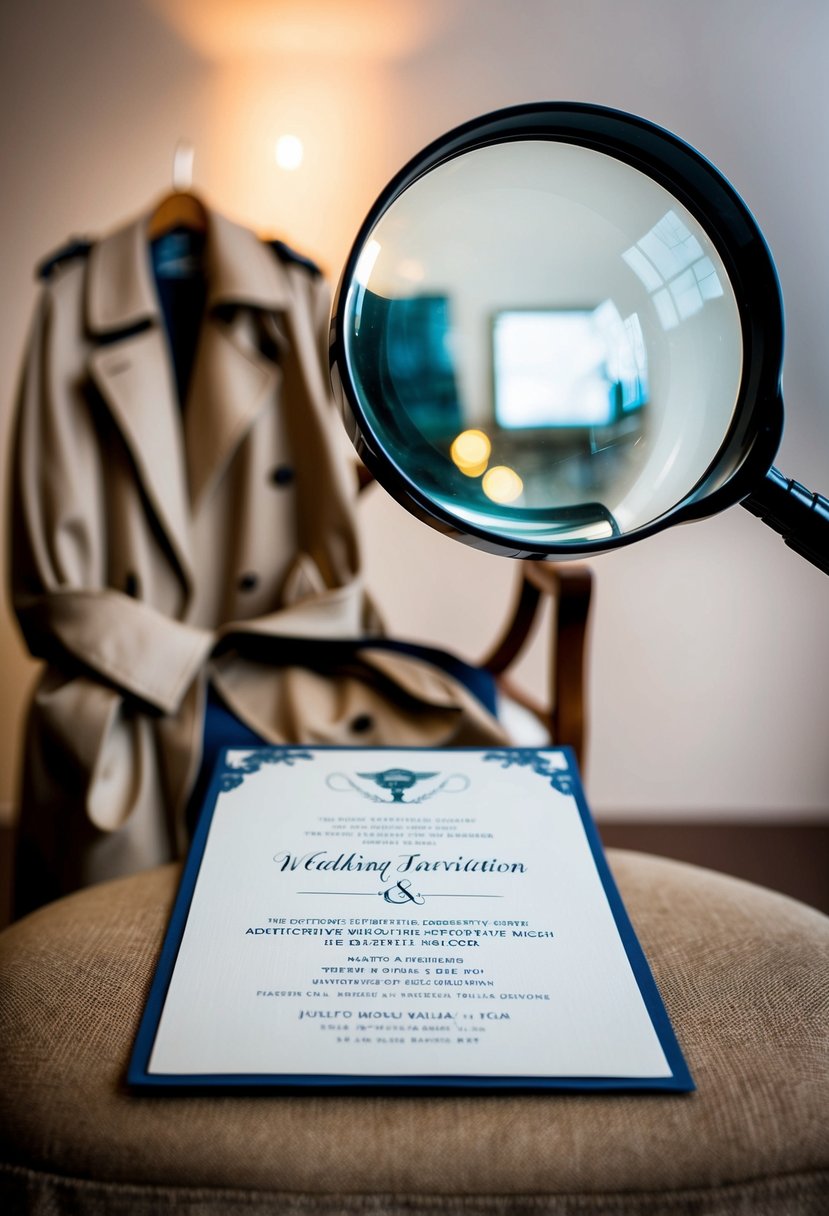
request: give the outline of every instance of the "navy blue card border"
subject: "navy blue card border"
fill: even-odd
[[[302,1092],[310,1088],[335,1092],[386,1092],[411,1093],[551,1091],[632,1091],[688,1093],[696,1088],[644,953],[633,928],[606,859],[599,833],[585,798],[572,748],[552,746],[539,748],[497,748],[498,755],[513,755],[520,763],[532,765],[533,758],[551,754],[565,754],[581,822],[621,940],[672,1075],[663,1078],[504,1076],[369,1076],[314,1074],[150,1074],[149,1060],[182,940],[220,791],[228,751],[379,751],[420,751],[437,749],[410,747],[392,748],[306,747],[223,748],[218,758],[184,868],[160,955],[134,1044],[126,1079],[131,1088],[161,1092],[251,1091]],[[472,747],[440,750],[444,752],[489,753],[493,748]]]

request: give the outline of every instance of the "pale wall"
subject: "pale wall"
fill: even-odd
[[[34,299],[32,264],[71,233],[100,232],[148,205],[167,187],[175,142],[186,135],[196,146],[196,185],[213,204],[261,230],[281,234],[322,261],[335,277],[365,210],[390,175],[423,144],[457,122],[503,105],[551,97],[595,101],[640,113],[676,131],[709,155],[748,200],[775,254],[787,304],[787,429],[778,464],[790,475],[829,493],[829,396],[826,384],[826,320],[829,316],[829,165],[825,153],[829,90],[829,4],[818,0],[524,0],[285,0],[268,5],[252,0],[7,0],[0,10],[0,141],[3,274],[0,289],[0,444],[5,452],[15,376]],[[816,817],[829,812],[827,581],[746,513],[736,508],[723,517],[672,532],[596,561],[597,598],[593,637],[591,746],[587,786],[597,813]],[[510,563],[470,551],[428,532],[375,490],[366,506],[368,564],[376,594],[399,633],[440,638],[472,656],[481,652],[509,597]],[[5,607],[0,618],[0,804],[13,799],[20,716],[32,673]],[[289,129],[306,139],[306,166],[293,178],[277,170],[269,156],[274,137]],[[523,669],[530,684],[539,680],[540,657],[535,652]]]

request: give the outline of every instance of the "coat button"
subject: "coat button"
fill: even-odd
[[[252,572],[248,572],[241,575],[238,579],[237,585],[239,590],[243,592],[251,592],[257,588],[259,581],[258,575]]]
[[[353,733],[361,734],[366,732],[373,728],[374,724],[374,720],[372,716],[366,713],[356,715],[350,724],[350,728]]]
[[[271,483],[275,486],[282,488],[286,487],[293,483],[295,476],[295,471],[290,465],[278,465],[271,470],[269,475]]]

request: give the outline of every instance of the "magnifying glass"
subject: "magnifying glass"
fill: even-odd
[[[611,550],[677,523],[710,515],[738,502],[776,529],[789,545],[829,574],[829,500],[786,478],[772,465],[782,432],[783,307],[774,264],[761,232],[736,191],[704,157],[670,133],[638,117],[595,105],[541,102],[502,110],[467,123],[432,143],[399,172],[373,205],[350,252],[335,298],[331,329],[331,375],[353,443],[376,479],[408,510],[441,531],[480,548],[517,557],[562,559]]]

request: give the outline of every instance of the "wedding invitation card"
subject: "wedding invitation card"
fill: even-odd
[[[377,1089],[693,1089],[693,1082],[605,859],[568,749],[431,750],[265,747],[224,752],[194,839],[128,1073],[131,1085],[181,1091],[182,1087]]]

